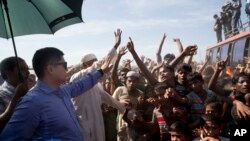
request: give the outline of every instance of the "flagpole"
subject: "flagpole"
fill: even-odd
[[[20,67],[18,59],[18,55],[17,54],[15,42],[13,33],[10,19],[9,12],[7,4],[7,0],[2,0],[3,4],[4,4],[5,10],[7,17],[9,28],[12,41],[15,55],[17,65],[18,69],[18,73],[19,81],[22,82],[24,81],[24,79],[21,73]]]

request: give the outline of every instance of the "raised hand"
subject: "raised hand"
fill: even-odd
[[[114,47],[116,48],[120,45],[121,41],[121,37],[122,31],[118,28],[116,32],[114,32],[115,38],[115,46]]]
[[[120,48],[119,49],[118,55],[121,56],[125,55],[127,52],[127,48],[124,46]]]
[[[194,55],[198,48],[197,49],[197,45],[190,45],[186,48],[185,49],[184,51],[183,51],[186,56],[189,56]]]
[[[221,71],[225,69],[226,63],[223,61],[218,61],[216,64],[215,68],[217,68],[215,69]]]
[[[178,38],[174,38],[173,41],[176,42],[181,40]]]
[[[127,59],[125,60],[123,60],[123,66],[126,68],[131,69],[131,62],[134,60]]]
[[[227,62],[229,57],[227,57],[225,61],[221,60],[223,61],[217,61],[216,63],[216,67],[215,65],[216,70],[221,71],[224,69],[225,69],[226,65]]]
[[[128,42],[126,48],[127,46],[127,48],[130,52],[133,51],[134,51],[134,45],[132,40],[130,36],[129,39],[131,41]]]
[[[244,72],[245,68],[242,64],[238,64],[235,68],[236,71],[240,73]]]
[[[23,82],[18,85],[15,91],[15,97],[18,97],[19,98],[23,96],[27,93],[29,89],[28,85],[28,81],[27,80]]]
[[[245,118],[243,119],[248,120],[250,117],[250,108],[246,105],[240,101],[236,100],[233,101],[233,102],[235,106],[236,110],[236,114],[237,114],[239,118]]]
[[[143,63],[145,59],[145,56],[143,55],[141,55],[140,58]]]
[[[161,63],[154,66],[152,70],[152,73],[154,69],[154,71],[160,69],[162,66],[163,68],[164,62],[161,62]]]
[[[105,73],[109,72],[111,70],[112,66],[112,64],[110,67],[111,58],[109,56],[105,58],[101,67],[102,71]]]
[[[158,105],[159,101],[158,99],[150,97],[151,98],[146,99],[147,102],[155,106]]]
[[[244,57],[245,63],[246,64],[250,64],[250,57]]]
[[[138,100],[138,104],[142,104],[144,101],[144,96],[140,96],[136,99]]]
[[[119,102],[125,106],[126,106],[126,108],[131,108],[132,107],[132,103],[131,103],[130,99],[121,99]],[[130,110],[131,109],[129,109],[129,110]]]
[[[166,89],[164,96],[164,98],[169,98],[174,97],[172,98],[176,97],[177,93],[173,88],[170,88]]]
[[[167,38],[166,37],[166,34],[164,32],[163,39]]]

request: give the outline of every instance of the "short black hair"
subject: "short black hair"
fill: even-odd
[[[202,73],[204,75],[208,76],[212,76],[214,72],[214,70],[212,66],[210,65],[211,66],[207,66]]]
[[[14,56],[11,57],[5,58],[5,59],[1,61],[0,68],[2,77],[5,81],[7,78],[6,71],[12,71],[19,66],[17,64],[16,57]],[[22,58],[18,57],[17,58],[18,62],[24,61]]]
[[[182,65],[178,66],[176,70],[177,70],[177,72],[181,71],[190,73],[191,71],[192,73],[192,69],[191,65],[184,63],[185,64],[180,64]]]
[[[192,131],[191,130],[186,123],[185,123],[181,121],[176,121],[178,122],[174,122],[170,127],[170,132],[173,131],[171,132],[176,132],[184,134],[186,136],[191,136],[192,135]]]
[[[38,78],[42,78],[44,75],[44,71],[49,64],[51,63],[55,63],[61,60],[64,53],[58,49],[53,47],[46,47],[41,49],[40,49],[36,51],[33,57],[32,62],[34,70]]]
[[[128,68],[124,67],[120,69],[119,72],[125,72],[126,73],[130,71]]]
[[[220,101],[215,98],[217,97],[213,97],[209,98],[205,103],[205,106],[210,105],[213,109],[217,109],[219,112],[220,114],[223,110],[223,103]]]
[[[187,77],[187,81],[190,82],[197,80],[203,82],[203,79],[200,73],[196,72],[192,72],[188,74]]]
[[[155,90],[160,89],[166,89],[170,87],[165,83],[163,82],[158,82],[160,83],[156,83],[154,86],[154,88]]]
[[[192,82],[196,80],[203,82],[203,79],[201,74],[197,72],[191,72],[193,73],[189,73],[187,76],[187,81]]]
[[[244,73],[239,73],[234,75],[232,79],[232,83],[233,85],[237,84],[238,81],[240,77],[245,77],[249,79],[250,79],[250,76],[247,74],[243,72]]]
[[[175,55],[173,54],[168,53],[168,55],[167,53],[164,57],[164,60],[169,59],[173,59],[171,60],[175,59]]]
[[[172,66],[168,65],[163,65],[162,69],[163,67],[163,71],[164,70],[168,72],[170,72],[174,73],[174,68]]]

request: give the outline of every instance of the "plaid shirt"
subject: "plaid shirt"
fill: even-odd
[[[0,114],[2,114],[6,109],[9,103],[14,96],[15,92],[15,88],[11,85],[5,81],[4,82],[0,87]]]

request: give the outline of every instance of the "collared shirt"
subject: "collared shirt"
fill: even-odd
[[[79,95],[93,87],[97,82],[98,78],[102,77],[100,71],[95,71],[78,80],[68,84],[62,86],[58,89],[54,89],[49,86],[45,83],[41,81],[38,81],[35,87],[28,92],[23,98],[17,106],[10,120],[0,136],[0,140],[9,141],[36,140],[37,141],[51,140],[64,141],[83,141],[83,137],[81,129],[76,117],[73,105],[71,101],[71,98]]]
[[[14,87],[7,82],[5,80],[4,82],[0,87],[0,114],[2,114],[6,109],[9,103],[14,96],[15,91],[15,87]]]

